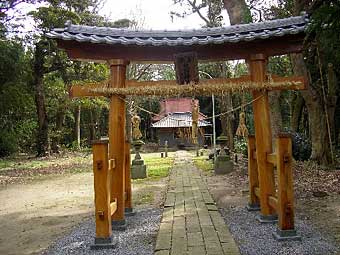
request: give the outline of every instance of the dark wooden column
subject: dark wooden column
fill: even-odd
[[[254,121],[255,127],[256,151],[256,155],[259,179],[261,213],[259,221],[263,222],[270,222],[277,219],[275,212],[269,205],[268,200],[269,196],[275,195],[274,173],[272,164],[267,162],[267,154],[272,153],[272,135],[270,121],[269,103],[268,96],[268,91],[253,91],[253,98],[258,100],[253,102]],[[266,65],[267,59],[265,55],[261,54],[255,54],[250,56],[249,63],[251,81],[258,82],[264,82],[266,79]]]
[[[110,98],[109,127],[109,158],[115,160],[115,167],[112,171],[111,182],[111,201],[116,198],[117,200],[117,210],[112,216],[112,227],[118,229],[125,229],[125,217],[124,213],[125,209],[125,160],[125,125],[126,119],[125,110],[125,102],[119,95],[112,95]],[[110,73],[111,73],[109,86],[113,88],[125,87],[126,77],[126,67],[128,62],[119,58],[118,60],[110,60],[108,63],[110,67]]]

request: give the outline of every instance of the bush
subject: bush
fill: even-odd
[[[292,146],[293,156],[295,160],[299,160],[304,161],[309,159],[311,155],[312,149],[311,143],[308,138],[307,139],[304,135],[291,131],[288,133],[291,134],[292,138]]]
[[[248,154],[248,151],[247,138],[235,138],[234,143],[234,149],[235,153],[240,153],[244,155],[245,156],[249,155]]]
[[[18,151],[17,137],[16,136],[14,132],[12,132],[5,130],[0,130],[0,157],[3,157],[8,156]]]

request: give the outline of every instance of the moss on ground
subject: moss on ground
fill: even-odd
[[[192,158],[195,165],[195,166],[203,171],[212,171],[213,169],[213,164],[212,160],[208,160],[208,157],[206,156],[201,156],[199,157],[194,157]]]

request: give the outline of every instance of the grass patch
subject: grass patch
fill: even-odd
[[[192,158],[194,163],[196,167],[204,171],[212,171],[213,169],[213,164],[212,160],[208,160],[207,156],[202,156],[198,157],[194,157]]]
[[[152,153],[142,154],[141,156],[144,161],[144,163],[147,167],[147,172],[148,178],[146,179],[158,179],[166,177],[169,175],[169,172],[173,165],[174,159],[174,153],[170,152],[167,158],[161,158],[160,153]],[[133,159],[135,155],[131,155],[132,160]],[[138,182],[139,180],[134,180]]]
[[[138,193],[134,194],[133,199],[134,206],[135,205],[149,204],[152,203],[154,200],[154,193],[150,191],[151,192],[146,192]]]
[[[145,158],[145,163],[147,167],[147,170],[148,178],[157,179],[167,177],[169,174],[169,172],[173,165],[174,158],[173,157],[169,157],[167,158]]]
[[[73,164],[89,164],[92,162],[91,159],[92,158],[91,154],[78,155],[72,154],[68,154],[70,155],[59,157],[37,158],[29,158],[26,156],[17,157],[8,159],[0,159],[0,171],[5,170],[15,169],[19,170],[24,169],[29,169],[27,170],[35,169],[44,168],[52,166],[69,166]]]

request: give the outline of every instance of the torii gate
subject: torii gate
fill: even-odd
[[[197,61],[211,61],[245,59],[249,65],[250,75],[233,79],[212,79],[198,82],[196,87],[223,84],[227,87],[233,85],[231,90],[236,90],[235,85],[239,84],[244,88],[253,91],[253,97],[258,99],[253,102],[253,107],[255,127],[255,137],[249,137],[249,178],[250,192],[249,209],[256,209],[260,204],[260,222],[269,222],[276,219],[276,211],[279,215],[278,239],[284,239],[292,235],[295,239],[293,198],[291,168],[291,142],[284,137],[278,140],[278,146],[276,154],[272,152],[272,137],[269,112],[268,91],[272,89],[305,89],[306,81],[304,77],[273,77],[269,84],[266,68],[267,57],[271,56],[302,52],[303,41],[308,20],[306,15],[284,19],[250,24],[192,30],[162,31],[118,29],[105,27],[94,27],[75,25],[67,23],[65,28],[54,29],[47,36],[52,39],[56,39],[59,47],[65,49],[69,57],[76,60],[106,62],[110,69],[110,76],[107,89],[93,85],[87,87],[81,86],[72,86],[70,93],[72,97],[95,96],[110,96],[108,159],[107,155],[107,144],[104,148],[97,144],[104,155],[100,159],[104,160],[104,166],[94,155],[94,170],[103,169],[112,170],[111,184],[103,177],[104,182],[112,190],[98,191],[96,195],[96,221],[97,227],[96,244],[106,244],[111,242],[111,223],[109,219],[112,213],[112,226],[119,226],[125,223],[125,208],[131,211],[131,186],[129,178],[129,145],[125,140],[125,101],[118,95],[136,94],[136,91],[143,91],[143,87],[157,87],[159,92],[169,86],[177,85],[177,81],[138,82],[126,80],[126,68],[130,62],[166,63],[176,61],[177,56],[194,52]],[[283,169],[279,177],[280,184],[277,199],[274,180],[274,164],[279,169]],[[99,201],[101,197],[100,193],[111,198]],[[100,206],[106,207],[99,210]]]

